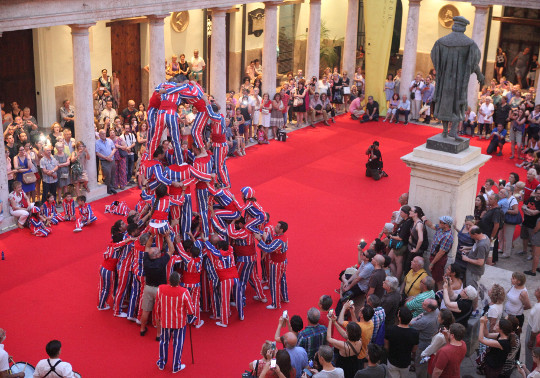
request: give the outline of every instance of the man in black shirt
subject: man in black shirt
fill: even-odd
[[[390,377],[397,376],[408,376],[412,352],[416,350],[419,342],[419,332],[415,329],[408,326],[412,318],[412,312],[405,306],[400,308],[398,315],[399,324],[391,326],[386,329],[385,340],[385,348],[388,352],[388,369]]]
[[[375,100],[374,102],[373,96],[369,96],[368,98],[368,102],[366,105],[366,111],[361,121],[360,122],[362,123],[370,121],[374,121],[377,122],[379,117],[379,105]]]
[[[366,151],[366,155],[370,157],[366,165],[366,177],[372,177],[376,181],[383,177],[389,176],[381,169],[383,168],[382,155],[379,149],[379,141],[374,141],[370,148]]]
[[[508,106],[508,101],[506,96],[503,96],[500,103],[496,106],[494,113],[493,119],[495,125],[501,124],[506,128],[507,123],[509,120],[509,114],[511,110],[511,108],[509,104]]]
[[[141,336],[144,336],[148,330],[146,326],[148,318],[154,307],[157,291],[159,285],[167,284],[167,265],[174,250],[174,246],[168,232],[164,237],[167,244],[167,252],[162,254],[160,250],[156,247],[150,247],[155,236],[153,234],[149,239],[146,251],[143,258],[143,263],[145,280],[145,284],[143,292],[142,305],[141,325],[140,332]],[[158,325],[157,337],[158,341],[161,329]]]
[[[137,111],[135,108],[135,101],[133,100],[129,100],[128,102],[128,106],[127,108],[123,110],[122,115],[124,119],[124,124],[130,124],[131,126],[131,120],[137,116],[135,115]]]
[[[486,263],[490,266],[492,261],[495,262],[498,260],[498,245],[497,236],[499,231],[503,225],[504,218],[504,214],[498,204],[500,198],[498,194],[491,194],[488,198],[488,209],[484,216],[480,220],[478,224],[483,234],[487,235],[490,239],[493,247],[492,251],[488,257]]]
[[[540,222],[538,222],[540,215],[540,189],[538,186],[529,198],[525,201],[522,207],[524,218],[521,227],[521,238],[523,241],[524,251],[527,251],[528,241],[530,240],[533,250],[532,270],[523,272],[528,275],[535,276],[538,270],[538,266],[540,255]]]

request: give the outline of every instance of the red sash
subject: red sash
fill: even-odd
[[[200,181],[196,183],[196,189],[203,189],[208,188],[207,183],[202,181]]]
[[[164,211],[156,210],[152,215],[152,219],[159,220],[168,220],[168,212]]]
[[[176,112],[178,108],[178,106],[176,103],[166,100],[162,101],[159,107],[160,112],[162,110],[172,110]]]
[[[176,187],[171,185],[169,188],[169,194],[172,196],[176,195],[177,196],[181,196],[183,189],[183,188],[179,187]],[[184,193],[186,194],[190,194],[191,193],[191,189],[190,186],[185,186],[184,188],[185,189]]]
[[[237,256],[254,256],[256,255],[256,251],[255,244],[249,244],[251,245],[241,246],[235,245],[233,246],[234,252]]]
[[[148,109],[153,108],[158,109],[160,108],[161,100],[160,94],[158,92],[154,92],[149,100],[148,107]]]
[[[200,273],[198,273],[183,271],[182,274],[182,282],[186,284],[195,284],[200,283]]]
[[[275,263],[280,263],[285,261],[286,259],[286,253],[279,253],[275,252],[270,254],[270,260]]]
[[[118,259],[108,258],[106,259],[104,259],[102,265],[103,268],[109,271],[116,271],[117,263],[118,263]]]
[[[216,134],[212,133],[211,136],[212,142],[215,143],[226,143],[226,136],[223,134]]]
[[[222,281],[228,279],[230,279],[239,278],[238,271],[236,267],[230,267],[232,268],[220,269],[216,269],[217,274],[221,282]]]

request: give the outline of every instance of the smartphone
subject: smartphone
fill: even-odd
[[[276,359],[272,359],[270,363],[270,368],[275,368],[276,366]]]
[[[479,192],[484,194],[486,190],[484,186],[482,186],[480,190],[481,191]]]
[[[362,249],[366,247],[367,243],[364,239],[361,239],[360,244],[360,248]]]
[[[331,308],[328,312],[328,318],[330,319],[333,315],[334,310],[332,309]]]
[[[521,362],[518,360],[516,360],[516,365],[521,368],[523,367]]]
[[[312,377],[313,375],[313,373],[309,370],[308,369],[304,369],[303,371],[306,375],[308,377]]]
[[[355,301],[351,300],[350,299],[349,304],[352,308],[354,306],[354,302]]]
[[[276,349],[276,342],[275,341],[271,343],[271,349],[274,350]]]
[[[288,318],[288,311],[286,310],[284,310],[282,316],[284,319]]]

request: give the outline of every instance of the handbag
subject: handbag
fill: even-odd
[[[259,360],[258,359],[254,368],[253,371],[246,371],[242,374],[242,378],[256,378],[257,376],[258,368],[259,364]]]
[[[121,157],[124,158],[128,156],[128,152],[122,149],[120,149],[118,150]]]
[[[270,113],[269,109],[265,108],[263,108],[261,112],[266,115]]]
[[[72,177],[74,181],[78,181],[80,177],[81,177],[83,173],[83,169],[81,163],[80,164],[79,160],[76,160],[72,163],[71,167],[71,171]]]
[[[343,94],[345,95],[349,95],[351,92],[350,87],[343,87]]]
[[[285,142],[286,142],[287,137],[285,132],[281,130],[280,129],[277,133],[277,135],[278,141]]]
[[[303,105],[303,99],[301,98],[295,97],[293,102],[293,106],[296,107]]]
[[[389,243],[389,247],[392,249],[396,250],[400,249],[403,245],[403,241],[401,240],[397,241],[396,239],[391,239]]]
[[[510,214],[507,212],[504,216],[504,221],[506,224],[513,225],[518,225],[522,223],[523,219],[521,214],[518,209],[518,213],[516,214]],[[513,205],[510,202],[509,207]],[[514,198],[513,198],[514,200],[516,199]]]
[[[36,177],[35,173],[31,172],[27,172],[22,175],[22,180],[24,184],[31,184],[36,182]]]
[[[411,100],[415,100],[415,92],[414,91],[410,93],[410,98]]]

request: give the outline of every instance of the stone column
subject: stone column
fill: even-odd
[[[71,29],[73,50],[73,104],[75,108],[75,132],[77,141],[82,141],[86,146],[90,156],[86,166],[88,177],[88,185],[90,190],[90,194],[89,198],[95,199],[102,194],[102,190],[98,190],[97,175],[96,167],[94,117],[93,107],[91,63],[89,39],[89,28],[96,23],[88,23],[86,24],[76,24],[70,25]]]
[[[421,0],[409,0],[409,6],[403,55],[400,91],[400,98],[404,95],[410,97],[409,90],[410,84],[415,77],[417,50],[418,29],[420,10],[420,4]]]
[[[278,39],[277,16],[277,7],[280,2],[273,1],[271,2],[265,2],[264,37],[262,57],[263,72],[262,85],[262,90],[261,97],[264,93],[268,93],[271,100],[276,92],[277,62],[277,52],[276,48]]]
[[[149,81],[149,96],[153,93],[156,86],[163,82],[166,78],[165,73],[165,53],[164,30],[164,18],[168,16],[168,14],[163,14],[159,15],[153,15],[147,16],[149,23]]]
[[[343,62],[343,71],[347,71],[350,77],[354,77],[354,73],[356,70],[356,57],[357,43],[358,21],[358,14],[359,0],[348,0],[347,19],[344,43]]]
[[[321,0],[310,0],[310,10],[309,23],[308,36],[306,50],[306,68],[304,74],[306,80],[314,76],[319,77],[320,53],[320,38],[321,16]]]
[[[483,4],[481,5],[473,3],[475,10],[475,15],[473,25],[472,38],[479,48],[481,53],[480,66],[481,68],[484,52],[485,42],[486,36],[487,18],[489,6]],[[474,72],[470,77],[468,87],[468,104],[475,113],[477,113],[477,104],[478,100],[479,84],[477,78],[477,76]]]
[[[5,155],[5,149],[4,138],[3,133],[0,133],[0,201],[2,201],[3,216],[4,220],[0,224],[0,233],[4,229],[14,224],[13,219],[10,214],[9,209],[8,195],[9,195],[8,185],[7,170],[11,168],[7,166]],[[1,32],[0,35],[1,38]]]
[[[211,80],[210,85],[210,94],[215,98],[216,102],[220,107],[220,112],[224,114],[226,105],[226,82],[227,78],[223,69],[226,67],[226,28],[225,21],[226,11],[231,8],[212,8],[212,29],[211,42],[210,73]]]

